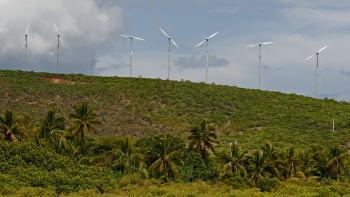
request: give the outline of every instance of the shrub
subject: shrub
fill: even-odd
[[[204,160],[203,159],[199,153],[191,151],[186,151],[183,155],[182,159],[183,163],[180,167],[180,171],[181,177],[188,181],[203,180],[214,180],[218,175],[217,169],[215,163],[211,160],[206,161]]]
[[[235,176],[232,176],[225,179],[223,181],[225,184],[231,186],[235,189],[245,189],[249,188],[253,186],[253,184],[249,179],[245,177],[242,177],[239,175]]]
[[[142,175],[143,174],[138,173],[135,173],[131,174],[123,176],[119,182],[119,186],[121,187],[125,187],[131,185],[143,186],[144,185],[143,182],[144,184],[144,179]]]
[[[6,143],[1,143],[0,146],[0,170],[1,172],[0,181],[6,183],[5,186],[0,186],[0,193],[7,193],[7,187],[12,188],[31,187],[54,188],[57,193],[66,192],[71,192],[89,189],[96,189],[103,192],[104,191],[113,188],[113,182],[111,177],[105,170],[92,166],[87,166],[76,163],[73,159],[57,154],[54,150],[49,147],[38,146],[31,142],[25,142],[20,144]]]
[[[260,179],[257,186],[259,187],[262,192],[270,192],[275,188],[278,186],[279,182],[279,180],[275,178],[265,178],[265,177]]]

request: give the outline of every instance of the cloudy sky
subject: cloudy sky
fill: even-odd
[[[90,74],[91,60],[95,53],[97,61],[93,74],[108,76],[129,76],[128,59],[129,41],[119,36],[121,34],[130,34],[143,37],[146,41],[134,42],[134,75],[155,78],[167,78],[167,39],[159,32],[159,27],[163,27],[174,38],[181,48],[172,50],[172,60],[171,79],[182,80],[203,81],[205,76],[204,48],[193,48],[197,43],[210,34],[217,31],[220,33],[209,42],[210,61],[209,82],[232,85],[248,88],[257,88],[258,54],[257,48],[246,48],[245,45],[263,41],[274,41],[274,44],[263,47],[262,80],[262,89],[313,96],[314,92],[315,60],[305,61],[306,57],[325,45],[330,47],[320,54],[320,97],[327,97],[339,100],[350,100],[350,67],[349,63],[350,39],[350,2],[342,0],[217,0],[91,0],[0,0],[0,69],[18,69],[51,72],[56,72],[56,33],[54,27],[55,22],[64,36],[64,47],[61,51],[61,71],[65,73],[79,73]],[[29,38],[30,62],[27,67],[25,63],[24,36],[27,24],[30,24],[31,34]]]

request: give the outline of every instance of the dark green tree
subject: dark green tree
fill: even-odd
[[[177,167],[177,163],[181,163],[180,158],[181,153],[182,149],[172,150],[170,149],[172,142],[166,135],[164,138],[161,138],[160,145],[161,145],[160,150],[160,154],[157,155],[158,159],[151,164],[148,169],[149,169],[150,175],[157,177],[160,177],[166,181],[167,181],[172,178],[176,178],[179,174],[178,168]]]
[[[251,165],[249,169],[250,178],[256,185],[262,178],[266,178],[273,177],[280,178],[280,173],[279,169],[283,168],[285,166],[282,166],[280,161],[278,158],[277,153],[274,149],[273,145],[270,143],[266,143],[265,145],[261,147],[261,149],[254,152],[252,158],[250,158],[250,163]]]
[[[230,150],[229,155],[227,155],[222,159],[224,159],[226,163],[223,168],[221,174],[221,176],[228,176],[239,175],[245,177],[247,176],[247,172],[244,165],[245,155],[248,152],[246,151],[240,151],[240,147],[238,145],[237,141],[233,142],[235,143],[230,143]]]
[[[306,150],[299,155],[298,159],[300,162],[299,167],[301,171],[303,176],[306,177],[312,176],[316,174],[317,172],[317,167],[316,169],[317,162],[313,157],[313,152]]]
[[[142,156],[133,146],[130,139],[127,136],[125,139],[121,141],[120,148],[120,149],[115,152],[115,155],[116,159],[114,162],[114,167],[126,174],[130,174],[139,171],[143,158]]]
[[[17,120],[15,120],[13,113],[7,110],[3,116],[0,116],[0,128],[3,134],[4,139],[8,141],[11,141],[17,143],[18,141],[18,137],[16,136],[22,134],[20,133]]]
[[[189,147],[191,149],[201,154],[203,159],[208,159],[209,157],[209,152],[211,151],[215,151],[214,146],[217,142],[217,136],[213,127],[208,126],[205,120],[202,120],[199,126],[195,127],[191,130],[191,135],[187,138],[190,140]]]
[[[73,136],[77,137],[80,142],[84,142],[87,133],[96,132],[97,130],[95,126],[99,124],[100,124],[100,122],[97,118],[97,116],[94,112],[94,111],[87,103],[83,103],[83,104],[77,107],[74,112],[70,116],[72,120],[72,132]]]
[[[339,181],[339,178],[342,173],[344,170],[344,162],[347,156],[347,155],[346,151],[339,146],[335,146],[330,149],[327,164],[326,162],[327,169],[328,169],[331,176],[334,177]]]
[[[295,151],[293,147],[289,148],[288,148],[286,152],[286,158],[284,162],[285,165],[287,169],[287,178],[291,178],[295,176],[297,174],[298,170],[298,159],[296,158]]]
[[[41,138],[50,138],[55,131],[61,131],[65,129],[65,119],[62,117],[57,117],[55,111],[50,110],[47,114],[43,121],[40,129],[39,136]]]

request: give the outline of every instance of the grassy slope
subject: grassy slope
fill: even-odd
[[[60,77],[74,83],[64,84],[55,84],[48,81],[52,74],[14,71],[0,71],[0,112],[9,109],[23,116],[28,116],[36,122],[50,109],[54,109],[63,115],[68,116],[74,106],[83,101],[87,101],[93,105],[104,122],[101,129],[101,134],[120,134],[141,135],[162,132],[169,132],[184,136],[188,135],[187,131],[202,118],[206,118],[210,122],[215,123],[224,141],[233,138],[238,139],[244,146],[253,147],[259,146],[266,141],[272,141],[275,145],[283,147],[296,144],[302,147],[314,142],[328,145],[337,144],[346,144],[350,136],[349,125],[350,104],[337,102],[332,100],[320,100],[294,95],[288,95],[280,93],[245,89],[235,87],[216,85],[208,85],[200,83],[167,81],[152,79],[146,79],[110,77],[92,77],[80,75],[64,75]],[[331,132],[331,118],[336,118],[336,133]]]

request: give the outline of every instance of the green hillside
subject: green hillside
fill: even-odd
[[[215,126],[223,138],[234,138],[249,146],[259,145],[267,141],[273,142],[277,146],[288,146],[293,143],[302,146],[317,143],[330,145],[335,144],[347,144],[350,134],[350,104],[331,100],[320,100],[307,97],[265,91],[253,90],[221,85],[209,85],[200,83],[169,81],[154,79],[123,78],[117,77],[95,77],[79,75],[62,75],[58,78],[54,74],[14,71],[0,71],[0,113],[8,109],[30,119],[32,124],[39,121],[47,113],[48,109],[53,109],[62,115],[68,115],[73,106],[85,101],[93,105],[104,123],[99,131],[99,135],[123,134],[141,136],[153,133],[170,133],[182,136],[187,136],[189,129],[202,119],[206,119]],[[330,132],[332,127],[332,119],[335,119],[336,127],[336,133]]]
[[[27,196],[207,196],[350,196],[350,162],[349,158],[350,142],[350,104],[327,99],[322,100],[301,96],[226,86],[185,81],[167,81],[156,79],[108,77],[97,77],[78,75],[56,75],[52,74],[16,71],[0,71],[0,195]],[[335,133],[332,130],[332,119],[336,121]]]

